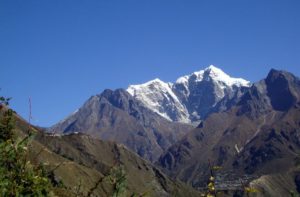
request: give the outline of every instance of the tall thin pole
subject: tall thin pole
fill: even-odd
[[[28,100],[29,104],[29,110],[28,125],[28,135],[32,134],[31,133],[30,129],[31,131],[31,125],[32,113],[31,98],[30,96],[29,98],[29,102]]]
[[[31,124],[32,113],[31,108],[32,107],[31,104],[31,97],[29,97],[29,112],[28,123]]]

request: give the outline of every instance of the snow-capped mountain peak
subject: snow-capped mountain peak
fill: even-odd
[[[142,84],[134,85],[130,85],[127,90],[132,96],[136,96],[141,93],[149,94],[154,93],[152,92],[156,90],[160,91],[165,92],[170,92],[171,86],[172,88],[172,83],[168,83],[164,82],[158,78],[155,79]]]
[[[235,78],[231,77],[220,69],[212,65],[205,69],[205,72],[208,72],[212,79],[222,82],[229,86],[231,86],[235,85],[239,87],[242,86],[250,86],[250,82],[245,80],[241,78]]]
[[[229,97],[233,96],[235,91],[237,91],[241,87],[250,87],[250,82],[240,78],[235,78],[231,77],[220,69],[212,65],[202,70],[181,77],[176,80],[175,84],[171,83],[167,83],[157,78],[143,84],[135,85],[130,85],[127,90],[130,94],[151,110],[171,121],[176,121],[188,123],[198,121],[212,111],[212,108],[216,106],[218,102],[225,97],[225,95],[230,94]]]
[[[173,84],[164,82],[157,78],[147,82],[143,84],[135,85],[130,85],[126,91],[141,102],[148,108],[169,120],[172,121],[175,119],[177,121],[184,122],[188,123],[189,121],[188,117],[188,113],[184,106],[181,103],[178,98],[172,90]],[[178,116],[174,117],[169,114],[174,114],[174,113]]]
[[[251,83],[248,81],[241,78],[235,78],[231,77],[223,71],[213,65],[211,65],[203,70],[202,70],[195,72],[190,75],[188,75],[181,77],[177,79],[176,83],[187,84],[190,78],[193,76],[195,77],[195,81],[198,82],[202,81],[203,80],[214,80],[214,81],[223,83],[228,86],[232,86],[234,85],[238,87],[244,86],[249,87]]]

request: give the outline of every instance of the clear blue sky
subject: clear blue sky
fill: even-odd
[[[193,1],[173,0],[87,0],[0,0],[0,85],[1,89],[0,94],[13,97],[11,106],[24,117],[28,117],[28,96],[32,97],[32,105],[33,123],[43,126],[49,126],[62,119],[79,107],[92,95],[100,93],[106,88],[114,89],[121,87],[125,88],[130,84],[141,83],[157,77],[165,81],[175,81],[177,77],[202,69],[211,64],[216,65],[232,76],[245,78],[253,82],[265,77],[270,68],[284,69],[300,75],[300,0],[197,0]]]

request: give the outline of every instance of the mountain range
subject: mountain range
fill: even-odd
[[[232,78],[219,69],[214,66],[210,66],[205,69],[179,78],[174,84],[170,83],[166,83],[158,79],[153,80],[141,85],[130,85],[126,90],[122,89],[112,90],[104,90],[101,94],[93,96],[84,103],[84,105],[71,115],[51,128],[49,132],[64,133],[80,132],[88,134],[104,140],[111,140],[125,145],[141,156],[151,161],[156,161],[161,154],[190,130],[211,113],[225,110],[236,103],[236,101],[250,84],[248,81],[238,78]]]
[[[231,77],[215,66],[210,66],[205,69],[179,78],[175,83],[163,82],[159,78],[139,85],[130,85],[127,89],[105,90],[101,93],[91,97],[74,113],[47,130],[54,135],[62,136],[79,133],[106,141],[112,141],[123,145],[162,170],[166,174],[172,178],[186,183],[200,190],[205,188],[210,175],[210,166],[220,166],[221,170],[217,172],[216,189],[225,191],[230,195],[237,195],[236,191],[241,191],[245,184],[258,188],[259,192],[258,196],[285,196],[292,191],[300,191],[300,96],[300,79],[289,72],[272,69],[264,80],[253,83],[243,79]]]
[[[207,175],[209,163],[214,163],[215,165],[222,166],[222,172],[219,177],[222,183],[220,187],[229,181],[238,180],[237,185],[241,186],[240,180],[246,176],[248,182],[259,178],[251,184],[262,182],[261,184],[266,184],[264,179],[259,179],[265,175],[270,176],[280,176],[283,182],[293,182],[295,178],[299,173],[300,133],[300,80],[290,73],[283,71],[279,71],[272,69],[269,73],[266,79],[253,84],[240,98],[235,106],[226,111],[212,114],[207,119],[178,142],[170,147],[167,152],[160,157],[158,163],[166,173],[183,181],[189,183],[195,187],[200,187],[204,185],[209,175]],[[278,189],[270,187],[263,190],[269,194],[273,192],[272,196],[278,196],[279,194],[273,193]],[[231,174],[231,177],[226,177],[226,174]],[[287,190],[282,193],[288,194]]]

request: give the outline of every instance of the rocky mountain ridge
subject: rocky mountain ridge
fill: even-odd
[[[247,178],[244,183],[256,183],[265,180],[257,177],[288,177],[287,173],[292,176],[285,181],[293,182],[299,171],[300,138],[300,82],[299,78],[290,73],[272,69],[266,78],[254,84],[238,99],[237,104],[226,111],[212,114],[196,128],[179,141],[170,147],[167,152],[161,156],[158,163],[166,173],[185,182],[189,183],[195,187],[199,187],[204,186],[209,176],[208,171],[209,163],[223,167],[219,174],[235,174],[234,180],[241,180],[247,175]],[[295,189],[295,182],[289,187]],[[221,179],[221,183],[226,183],[226,179]],[[287,193],[283,194],[278,194],[278,196],[287,195]],[[237,185],[241,186],[240,181],[238,181]],[[285,192],[290,191],[286,187]],[[252,180],[248,178],[252,176]]]
[[[128,89],[106,90],[100,94],[93,96],[76,112],[50,129],[50,131],[60,135],[75,133],[84,133],[94,137],[123,144],[131,150],[153,163],[174,179],[178,179],[200,190],[206,188],[206,184],[209,177],[209,165],[220,166],[222,170],[216,175],[216,188],[225,191],[230,195],[237,191],[243,191],[244,184],[249,184],[261,189],[263,196],[270,193],[275,194],[271,189],[273,184],[279,185],[285,181],[291,183],[290,185],[284,184],[277,196],[285,195],[291,190],[295,191],[299,184],[295,182],[296,177],[300,177],[300,129],[300,82],[299,78],[288,72],[272,69],[265,79],[255,83],[250,86],[248,82],[240,79],[220,80],[225,78],[216,67],[210,67],[202,71],[180,78],[175,84],[169,83],[156,79],[144,84],[132,86]]]
[[[60,134],[76,133],[74,132],[84,133],[103,140],[114,141],[123,144],[141,156],[151,161],[155,161],[167,148],[178,140],[186,133],[194,127],[190,125],[179,123],[173,123],[160,116],[147,108],[134,98],[126,91],[122,89],[118,89],[114,91],[110,90],[106,90],[102,93],[91,97],[77,112],[50,128],[49,132]]]
[[[249,82],[245,80],[237,78],[231,78],[221,70],[213,66],[211,66],[203,70],[178,79],[175,84],[169,83],[156,79],[141,85],[132,85],[126,90],[121,89],[113,90],[105,90],[100,94],[93,96],[80,108],[71,115],[50,128],[48,132],[53,132],[62,134],[78,132],[87,134],[100,139],[113,141],[123,144],[141,156],[151,161],[156,161],[161,154],[188,132],[192,129],[205,117],[211,113],[225,110],[236,103],[237,98],[248,88]],[[188,93],[182,92],[182,87],[187,88]]]

